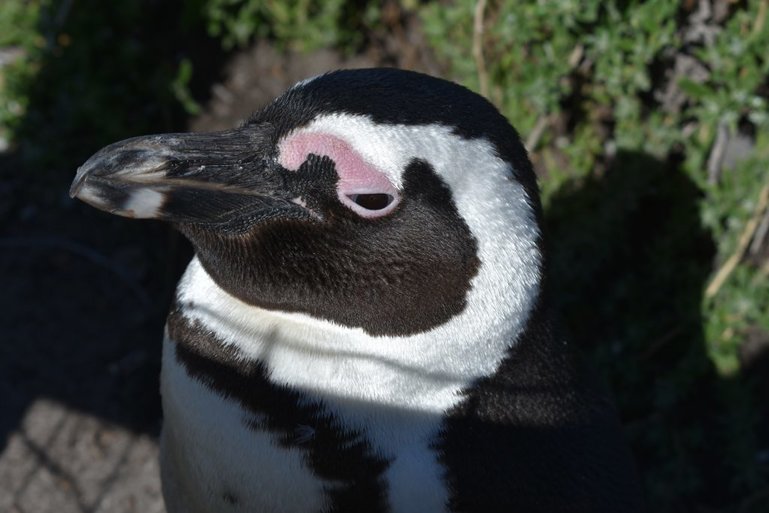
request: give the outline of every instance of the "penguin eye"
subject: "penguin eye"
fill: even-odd
[[[393,188],[392,192],[359,193],[350,191],[348,192],[339,191],[339,198],[342,204],[346,206],[361,217],[371,219],[382,217],[387,215],[393,212],[399,203],[400,195]]]
[[[381,210],[389,206],[394,201],[394,197],[392,195],[384,193],[374,193],[372,194],[353,194],[347,195],[354,203],[367,210],[373,210],[371,211]]]

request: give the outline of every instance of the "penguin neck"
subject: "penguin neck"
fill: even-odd
[[[498,307],[493,323],[487,318],[478,318],[478,312],[467,311],[445,325],[423,333],[405,337],[375,337],[357,328],[350,328],[298,313],[272,311],[244,303],[219,287],[195,257],[178,287],[177,302],[183,316],[209,330],[244,361],[258,361],[262,363],[270,380],[277,384],[286,385],[320,400],[352,405],[374,401],[399,410],[441,414],[458,402],[460,392],[478,378],[492,374],[514,343],[525,323],[525,319],[513,318],[528,315],[529,305],[522,311],[516,301],[505,319]],[[174,340],[181,345],[185,340]]]

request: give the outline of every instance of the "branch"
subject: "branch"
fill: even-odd
[[[767,209],[756,230],[756,232],[750,247],[749,251],[751,255],[758,255],[761,248],[769,235],[769,209]]]
[[[484,15],[486,4],[486,0],[478,0],[475,7],[474,14],[474,23],[472,52],[475,62],[478,75],[480,91],[483,96],[488,98],[489,94],[488,85],[488,76],[483,51]]]
[[[769,205],[769,183],[764,186],[759,195],[758,203],[754,212],[751,218],[747,223],[740,237],[736,250],[724,263],[718,271],[711,282],[706,289],[705,293],[705,297],[709,299],[715,296],[733,271],[745,255],[752,239],[755,234],[764,211]]]
[[[720,179],[722,166],[725,153],[729,139],[729,131],[727,123],[722,119],[718,124],[716,137],[707,162],[708,184],[714,184],[718,183]]]
[[[540,115],[525,142],[525,147],[528,152],[533,152],[538,144],[543,134],[545,129],[549,123],[551,117],[544,115]]]

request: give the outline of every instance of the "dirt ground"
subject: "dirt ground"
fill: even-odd
[[[0,274],[4,281],[0,298],[0,320],[5,337],[0,346],[0,511],[12,513],[160,513],[164,511],[158,473],[158,436],[161,419],[158,389],[159,358],[164,318],[178,278],[192,253],[184,240],[167,227],[149,222],[137,223],[110,216],[69,199],[63,182],[51,209],[31,201],[5,226],[0,245]],[[234,56],[225,67],[224,80],[214,85],[204,113],[189,122],[189,129],[198,131],[231,128],[296,81],[339,67],[368,67],[380,60],[377,55],[344,59],[327,50],[308,55],[280,54],[263,43]],[[0,205],[11,205],[24,179],[0,184]],[[409,66],[435,72],[435,67],[414,52],[403,52]],[[0,163],[13,173],[20,161],[0,154]]]

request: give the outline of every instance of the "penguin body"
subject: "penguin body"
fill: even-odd
[[[569,347],[553,333],[541,285],[543,277],[539,201],[534,175],[516,132],[487,101],[457,85],[417,73],[381,69],[335,72],[300,83],[235,130],[213,134],[174,134],[133,139],[102,149],[79,170],[72,192],[85,201],[119,214],[170,220],[193,244],[197,253],[180,283],[167,326],[161,380],[164,414],[161,464],[168,512],[347,512],[639,511],[640,500],[633,468],[611,405],[571,356]]]

